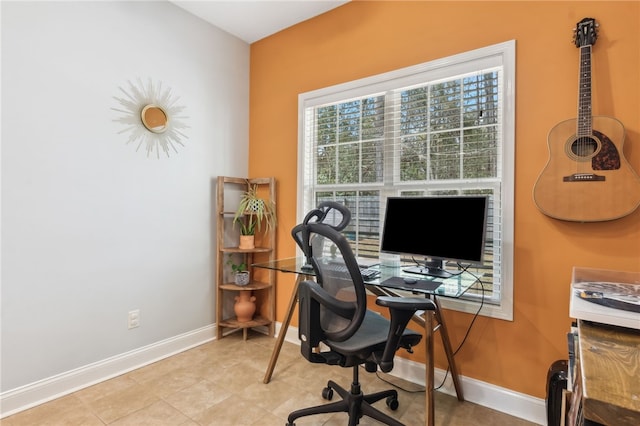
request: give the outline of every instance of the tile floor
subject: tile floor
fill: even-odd
[[[289,412],[296,409],[325,403],[320,394],[329,377],[344,386],[351,384],[351,370],[309,363],[301,356],[296,345],[285,342],[270,384],[262,382],[275,340],[259,334],[250,333],[248,340],[242,341],[242,333],[235,333],[221,340],[202,345],[153,364],[1,420],[1,426],[80,425],[153,425],[284,426]],[[436,391],[436,426],[527,426],[533,424],[468,402],[458,402],[456,398]],[[383,401],[376,404],[408,426],[424,425],[424,392],[399,390],[400,407],[394,412],[390,411]],[[343,426],[347,424],[347,413],[319,415],[298,419],[296,426]],[[360,380],[365,393],[392,387],[377,377],[362,370]],[[381,424],[364,416],[360,422],[361,426]]]

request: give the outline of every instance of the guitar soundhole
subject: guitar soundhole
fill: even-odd
[[[598,140],[592,137],[584,136],[581,137],[577,137],[569,147],[570,151],[570,156],[575,158],[577,160],[587,160],[591,158],[596,155],[600,148],[600,144]]]

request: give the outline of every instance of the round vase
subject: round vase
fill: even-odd
[[[252,295],[250,290],[244,290],[239,292],[239,295],[235,297],[234,311],[236,315],[238,322],[246,322],[251,321],[255,312],[256,308],[255,302],[256,297]]]

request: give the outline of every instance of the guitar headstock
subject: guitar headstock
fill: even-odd
[[[599,25],[596,22],[594,18],[585,18],[578,22],[574,31],[574,42],[577,47],[582,47],[595,44],[597,37],[597,29]]]

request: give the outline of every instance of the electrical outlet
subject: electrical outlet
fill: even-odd
[[[140,326],[140,311],[141,310],[137,309],[135,310],[129,311],[128,316],[128,329],[131,329],[136,328]]]

